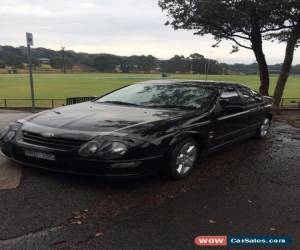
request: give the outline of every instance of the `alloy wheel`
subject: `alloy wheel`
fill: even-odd
[[[270,126],[270,120],[269,118],[265,118],[262,125],[261,125],[260,129],[260,133],[261,137],[264,137],[268,134]]]
[[[180,150],[176,159],[176,169],[177,173],[181,175],[185,175],[193,166],[196,160],[197,156],[197,145],[192,142],[188,142],[182,146]]]

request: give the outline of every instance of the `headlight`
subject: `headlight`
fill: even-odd
[[[6,143],[11,141],[12,140],[13,140],[16,135],[16,131],[9,131],[4,138],[4,142]]]
[[[6,127],[0,131],[0,140],[2,140],[6,135],[9,131],[11,129],[8,127]]]
[[[15,122],[6,127],[2,130],[1,129],[0,136],[0,140],[2,140],[6,143],[11,141],[12,140],[13,140],[16,135],[18,130],[22,127],[23,124],[18,122]]]
[[[100,144],[99,146],[98,142],[92,141],[90,142],[89,142],[81,146],[79,150],[79,155],[85,157],[91,156],[96,154],[99,148],[100,148]]]
[[[24,125],[22,123],[18,122],[13,122],[13,123],[9,125],[10,129],[16,131],[17,131]]]
[[[127,146],[123,143],[115,141],[111,142],[106,142],[103,144],[101,144],[96,141],[92,141],[83,145],[79,150],[79,155],[84,157],[93,156],[98,156],[99,158],[106,159],[116,159],[121,157],[126,154],[127,150]]]
[[[105,159],[116,159],[126,154],[127,150],[127,146],[124,144],[120,142],[108,142],[104,144],[98,152],[98,156]]]

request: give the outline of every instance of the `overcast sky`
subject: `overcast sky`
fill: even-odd
[[[1,27],[0,44],[17,46],[25,44],[25,31],[33,32],[34,36],[35,47],[44,47],[54,49],[58,49],[62,46],[78,52],[105,53],[111,53],[119,55],[132,55],[151,54],[162,59],[169,58],[175,54],[187,56],[196,52],[223,62],[232,63],[236,62],[251,63],[255,61],[252,51],[244,49],[234,54],[229,54],[231,47],[231,42],[223,42],[218,49],[210,47],[215,41],[209,36],[202,37],[193,35],[191,31],[175,31],[170,27],[164,25],[167,19],[165,15],[158,6],[156,0],[55,0],[48,1],[42,0],[0,0],[0,13]],[[272,64],[282,62],[285,46],[277,43],[265,43],[265,49],[268,63]],[[294,63],[300,63],[300,47],[295,55]]]

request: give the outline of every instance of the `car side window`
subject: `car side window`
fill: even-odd
[[[240,91],[242,100],[245,105],[252,105],[257,103],[255,96],[253,94],[250,89],[244,88],[240,88],[239,91]]]
[[[255,91],[250,89],[250,91],[256,100],[256,101],[260,102],[260,103],[264,101],[264,100],[261,94],[260,94]]]
[[[233,89],[225,89],[221,94],[220,98],[227,101],[228,105],[233,106],[242,106],[242,102],[240,97],[237,91]]]

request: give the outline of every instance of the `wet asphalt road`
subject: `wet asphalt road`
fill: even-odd
[[[300,249],[300,129],[293,126],[295,122],[287,124],[285,118],[281,118],[273,124],[271,137],[264,141],[250,139],[216,153],[201,161],[193,174],[187,180],[176,182],[166,182],[158,177],[144,180],[125,182],[106,182],[93,178],[67,176],[24,168],[20,187],[16,190],[0,191],[0,249],[129,249],[204,249],[194,246],[194,238],[198,235],[226,235],[230,234],[261,235],[290,235],[295,243],[290,247],[281,249]],[[7,114],[0,113],[0,127],[7,118]]]

